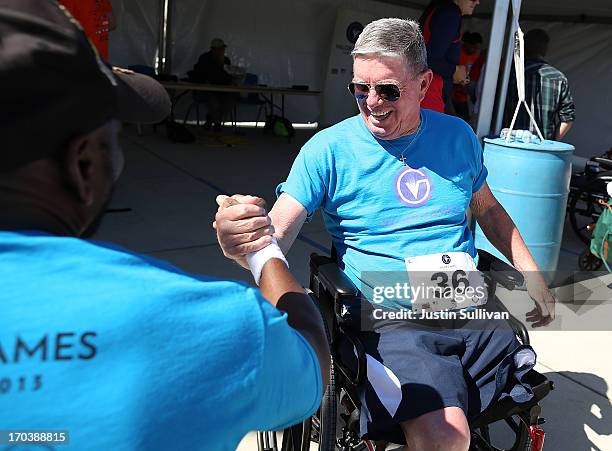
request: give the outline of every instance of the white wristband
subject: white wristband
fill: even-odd
[[[277,242],[276,238],[272,236],[272,243],[258,251],[250,253],[246,255],[247,262],[257,285],[259,285],[262,270],[267,261],[273,258],[277,258],[283,261],[289,269],[289,265]]]

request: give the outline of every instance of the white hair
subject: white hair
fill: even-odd
[[[427,69],[427,56],[425,43],[417,21],[394,18],[384,18],[369,23],[361,33],[351,53],[353,57],[361,55],[375,55],[397,57],[403,57],[407,64],[415,75]]]

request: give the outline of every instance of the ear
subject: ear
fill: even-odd
[[[88,207],[92,205],[94,201],[94,178],[97,164],[100,164],[98,156],[99,150],[97,150],[93,132],[88,134],[75,137],[70,140],[67,150],[64,155],[64,165],[69,185],[73,188],[73,192],[82,204]]]
[[[429,69],[426,70],[419,75],[419,84],[420,96],[419,98],[421,102],[425,97],[425,95],[433,79],[433,72]]]

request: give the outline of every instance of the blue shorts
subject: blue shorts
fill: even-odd
[[[533,395],[530,386],[522,380],[522,376],[535,365],[535,354],[531,348],[520,344],[509,324],[500,320],[471,319],[458,321],[440,321],[437,325],[400,321],[385,324],[370,331],[364,330],[355,333],[364,346],[367,357],[367,381],[358,389],[361,402],[361,434],[364,439],[389,441],[400,444],[406,443],[399,423],[445,407],[461,407],[469,421],[484,411],[491,403],[510,395],[518,402],[528,401]],[[350,343],[341,341],[340,350],[341,359],[346,365],[356,367],[355,351]]]

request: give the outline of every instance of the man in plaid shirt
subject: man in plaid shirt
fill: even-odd
[[[575,118],[575,109],[567,78],[563,73],[546,62],[544,58],[547,52],[550,39],[547,33],[541,29],[533,29],[525,34],[525,99],[535,118],[545,139],[560,141],[570,129]],[[509,126],[518,101],[515,75],[513,73],[510,82],[504,117],[504,125]],[[525,129],[536,133],[534,128],[525,109],[520,108],[514,129]]]

